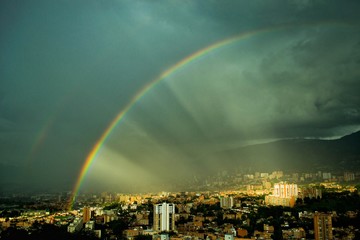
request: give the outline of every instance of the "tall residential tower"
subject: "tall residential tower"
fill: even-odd
[[[175,230],[175,204],[169,203],[161,203],[163,204],[158,204],[154,205],[154,223],[153,221],[154,226],[154,230],[159,232],[164,231],[171,231]]]
[[[296,200],[298,196],[298,189],[297,184],[290,184],[283,182],[278,183],[274,184],[274,187],[273,194],[265,197],[265,203],[268,205],[276,205],[293,207],[295,204]]]
[[[332,230],[332,219],[331,214],[327,213],[323,213],[315,212],[314,217],[314,230],[315,240],[323,240],[321,239],[331,240],[333,239]]]

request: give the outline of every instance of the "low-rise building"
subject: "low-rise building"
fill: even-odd
[[[81,230],[83,226],[83,219],[81,218],[75,218],[73,222],[69,224],[68,228],[67,229],[68,232],[72,233],[77,232]]]

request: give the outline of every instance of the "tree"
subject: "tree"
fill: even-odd
[[[0,233],[0,239],[15,240],[21,239],[22,240],[31,240],[30,236],[28,234],[25,230],[21,229],[17,229],[12,227],[10,227]]]
[[[137,236],[136,235],[134,239],[137,240],[152,240],[152,236],[150,235],[141,235],[143,234]]]

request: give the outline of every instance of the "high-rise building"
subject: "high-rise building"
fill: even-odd
[[[221,208],[230,209],[234,206],[234,201],[232,196],[228,197],[220,197],[220,206]]]
[[[88,223],[86,222],[90,221],[91,215],[91,211],[90,207],[84,207],[83,210],[83,223]]]
[[[322,198],[322,190],[320,188],[310,187],[304,187],[299,190],[299,198],[303,199],[303,201],[306,197],[311,199],[314,198]]]
[[[155,204],[154,207],[154,221],[153,223],[155,232],[156,231],[171,231],[175,230],[175,204],[169,203],[163,203],[161,204]]]
[[[355,174],[352,172],[345,172],[344,175],[344,181],[354,181],[355,179]]]
[[[290,184],[281,182],[281,183],[274,184],[274,188],[273,195],[277,197],[281,197],[286,198],[294,196],[297,197],[298,195],[298,189],[297,184]]]
[[[298,196],[298,189],[297,184],[290,184],[282,182],[280,183],[274,184],[274,187],[273,194],[265,197],[265,203],[268,205],[277,205],[293,207],[295,204],[296,200]]]
[[[331,240],[333,239],[332,230],[332,220],[331,215],[332,214],[315,212],[314,217],[314,228],[315,240]]]
[[[330,172],[324,172],[322,173],[322,177],[325,181],[327,179],[331,179],[331,177],[332,177]]]

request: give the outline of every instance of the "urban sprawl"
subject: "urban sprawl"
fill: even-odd
[[[188,182],[190,191],[128,194],[111,192],[95,193],[81,193],[71,200],[71,192],[31,194],[19,193],[3,193],[0,197],[0,222],[1,226],[0,239],[117,239],[140,240],[197,240],[204,239],[208,240],[267,239],[360,239],[360,172],[348,172],[335,173],[320,171],[312,173],[284,173],[283,171],[243,173],[228,174],[224,171],[208,179],[195,178]],[[73,201],[74,205],[68,210],[69,203]]]

